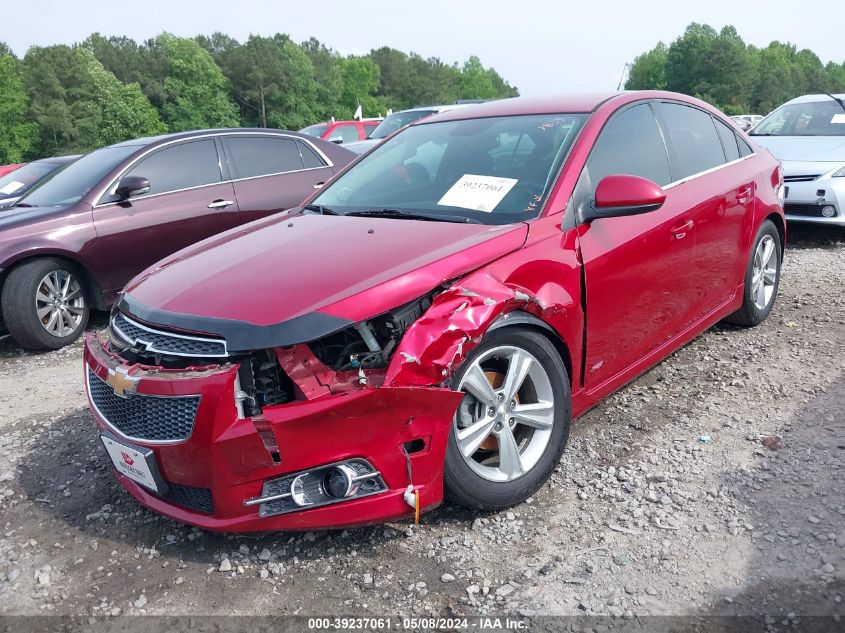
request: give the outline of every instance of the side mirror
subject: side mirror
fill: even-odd
[[[148,193],[150,189],[150,182],[146,177],[135,175],[131,175],[121,179],[115,192],[120,199],[124,199]]]
[[[594,219],[635,215],[654,211],[660,208],[665,201],[666,195],[663,189],[657,184],[650,180],[636,175],[609,175],[600,181],[595,192],[595,197],[591,205],[584,209],[584,219],[588,221]]]
[[[329,138],[329,141],[336,144],[342,144],[343,142],[343,137],[340,135],[336,135]]]

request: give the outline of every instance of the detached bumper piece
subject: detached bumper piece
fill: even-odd
[[[261,496],[244,502],[245,506],[260,505],[259,514],[262,518],[332,504],[381,493],[388,489],[380,474],[370,463],[363,459],[352,459],[299,473],[292,474],[265,482],[263,486]]]

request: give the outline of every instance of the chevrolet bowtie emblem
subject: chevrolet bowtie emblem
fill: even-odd
[[[118,368],[115,370],[109,369],[106,381],[113,389],[116,396],[123,398],[128,397],[128,394],[135,393],[139,379],[128,375],[126,370],[122,368]]]

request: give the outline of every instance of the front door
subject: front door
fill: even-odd
[[[656,211],[633,216],[597,219],[579,228],[581,257],[585,272],[586,304],[586,324],[585,387],[590,391],[614,384],[621,373],[689,324],[691,317],[691,279],[695,273],[691,266],[695,250],[695,236],[689,225],[689,199],[684,191],[669,186],[665,204]],[[671,180],[667,151],[650,103],[639,103],[616,113],[601,132],[584,169],[576,193],[591,197],[599,180],[613,174],[630,174],[647,178],[665,187]]]
[[[214,139],[206,138],[166,146],[144,157],[122,176],[134,175],[146,177],[150,182],[150,192],[125,200],[118,200],[112,192],[107,192],[102,202],[94,207],[93,214],[97,237],[91,248],[95,251],[90,257],[113,263],[109,273],[110,289],[120,289],[135,275],[159,260],[183,248],[235,226],[241,222],[232,183],[222,181],[221,167]]]

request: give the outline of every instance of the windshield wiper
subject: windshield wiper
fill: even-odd
[[[465,217],[438,215],[429,215],[410,212],[397,209],[385,208],[378,208],[365,210],[348,212],[344,214],[348,216],[377,217],[416,220],[452,222],[455,223],[470,223],[481,224],[481,222],[472,218]]]
[[[342,214],[335,211],[330,208],[320,205],[313,204],[309,204],[302,207],[303,210],[313,211],[322,215],[328,215],[337,216]]]

